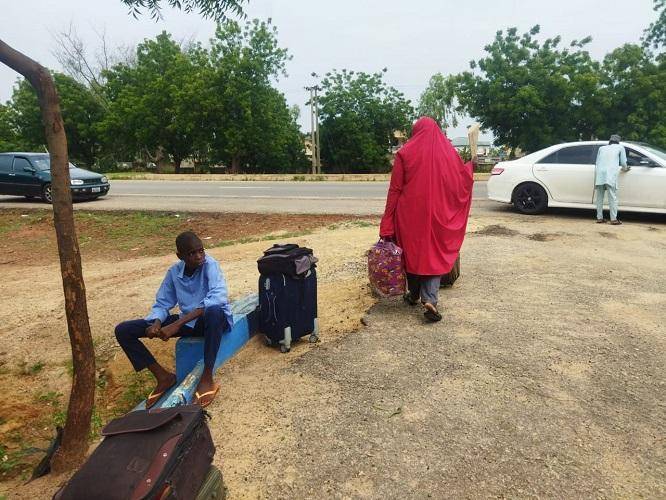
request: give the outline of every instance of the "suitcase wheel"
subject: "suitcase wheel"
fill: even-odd
[[[312,343],[316,343],[319,341],[319,337],[316,333],[312,333],[309,337],[309,342]]]
[[[282,353],[286,353],[290,352],[290,348],[289,348],[284,345],[282,345],[281,344],[280,349]]]
[[[264,341],[266,346],[271,347],[274,345],[273,341],[269,337],[265,336]]]

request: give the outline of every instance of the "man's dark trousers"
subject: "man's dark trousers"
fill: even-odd
[[[205,309],[203,316],[198,318],[193,328],[184,325],[173,337],[204,337],[204,367],[213,369],[223,333],[228,330],[228,324],[222,306],[211,306]],[[139,338],[146,338],[146,330],[153,322],[142,319],[124,321],[115,327],[115,333],[117,340],[132,364],[135,370],[140,371],[157,361]],[[163,327],[175,322],[179,319],[179,315],[171,315],[162,323]]]

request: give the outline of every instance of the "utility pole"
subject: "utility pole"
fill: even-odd
[[[317,151],[316,142],[315,115],[314,108],[315,104],[314,93],[314,87],[306,87],[306,89],[310,91],[310,103],[311,125],[311,141],[312,163],[312,173],[313,175],[317,173]]]
[[[312,157],[312,174],[321,174],[321,163],[320,142],[319,123],[318,100],[318,92],[322,89],[317,85],[305,88],[310,91],[310,102],[311,124]],[[314,73],[313,76],[317,76]]]
[[[317,173],[320,174],[322,173],[321,168],[321,155],[320,132],[319,118],[318,103],[318,91],[321,90],[319,86],[314,86],[314,94],[315,104],[314,109],[315,117],[316,143],[316,147]]]

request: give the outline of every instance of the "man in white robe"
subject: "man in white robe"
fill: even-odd
[[[595,194],[597,210],[597,223],[605,223],[606,221],[603,216],[603,209],[605,193],[608,193],[608,202],[610,210],[610,218],[611,224],[616,225],[622,224],[617,218],[618,214],[618,201],[617,197],[618,183],[618,179],[620,171],[626,172],[631,169],[627,165],[626,149],[620,143],[621,139],[619,135],[612,135],[609,144],[601,147],[599,149],[596,161],[595,178]]]

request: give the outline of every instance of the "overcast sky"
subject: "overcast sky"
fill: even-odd
[[[497,30],[516,25],[522,33],[537,23],[541,25],[543,37],[561,34],[565,42],[591,35],[594,39],[589,49],[594,57],[601,58],[609,51],[625,43],[639,41],[643,31],[656,17],[652,0],[407,0],[251,0],[246,10],[249,17],[272,18],[279,31],[280,44],[289,49],[293,59],[288,66],[289,77],[278,82],[278,88],[284,92],[290,104],[299,104],[302,109],[301,121],[305,129],[309,128],[309,115],[304,107],[307,97],[303,87],[312,82],[311,72],[323,74],[335,67],[373,72],[388,67],[387,81],[416,103],[431,75],[437,72],[455,73],[468,69],[469,61],[483,56],[483,47],[492,40]],[[213,35],[214,24],[195,13],[189,14],[165,10],[163,20],[156,22],[145,16],[138,20],[132,18],[120,0],[0,0],[0,38],[48,67],[58,69],[58,64],[51,52],[53,45],[52,33],[66,29],[72,22],[81,37],[94,47],[99,43],[94,32],[104,30],[113,45],[133,45],[166,29],[178,40],[192,38],[205,42]],[[0,102],[9,99],[17,74],[0,64]],[[449,135],[459,135],[464,129],[458,128]]]

